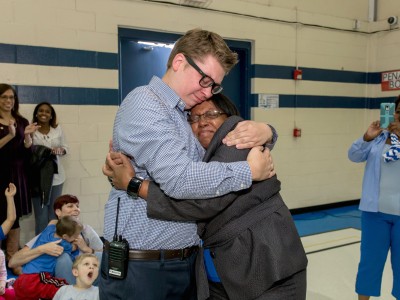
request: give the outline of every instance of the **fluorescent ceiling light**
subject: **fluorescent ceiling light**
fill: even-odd
[[[168,48],[172,49],[174,45],[174,44],[157,43],[153,42],[138,41],[138,44],[147,45],[147,46],[156,47],[161,47]]]

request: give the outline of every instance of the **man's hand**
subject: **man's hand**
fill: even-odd
[[[263,150],[263,147],[258,146],[251,149],[247,157],[247,161],[249,164],[252,175],[252,181],[261,181],[270,178],[276,174],[273,162],[272,157],[268,148]]]
[[[239,122],[235,129],[228,133],[226,137],[223,139],[223,143],[229,146],[235,145],[237,149],[245,149],[263,145],[268,142],[272,140],[273,134],[271,128],[267,124],[253,121],[243,121]]]
[[[135,172],[128,157],[122,153],[116,152],[108,152],[106,159],[105,164],[102,169],[104,175],[108,176],[113,185],[117,189],[126,190],[129,183],[131,179],[135,176]]]

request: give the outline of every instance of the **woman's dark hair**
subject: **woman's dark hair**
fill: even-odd
[[[50,107],[51,113],[51,118],[49,122],[50,126],[54,128],[56,128],[58,124],[57,123],[57,118],[56,113],[52,105],[48,102],[44,101],[36,105],[33,114],[32,122],[38,122],[37,114],[39,109],[42,105],[46,105]]]
[[[19,112],[19,101],[17,93],[15,89],[15,88],[10,85],[2,83],[0,85],[0,95],[3,95],[6,91],[11,90],[13,91],[14,97],[14,104],[13,108],[11,112],[12,116],[16,119],[22,118],[22,116]]]
[[[233,102],[226,96],[222,94],[216,94],[211,97],[208,101],[212,101],[216,107],[222,111],[222,112],[226,113],[228,117],[233,116],[233,115],[240,116],[240,114],[237,108]]]
[[[76,204],[76,203],[79,204],[79,200],[76,196],[68,194],[66,194],[58,197],[55,201],[53,207],[55,212],[58,208],[59,209],[61,210],[64,205],[71,203]]]
[[[400,101],[400,95],[399,95],[396,100],[395,103],[395,109],[397,109],[399,105]]]

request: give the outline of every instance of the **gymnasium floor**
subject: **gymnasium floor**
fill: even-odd
[[[331,209],[316,212],[299,214],[292,215],[296,224],[309,260],[308,271],[308,277],[307,300],[346,300],[357,299],[354,289],[358,263],[359,259],[359,250],[361,233],[360,230],[360,212],[355,205]],[[384,300],[395,299],[391,294],[392,282],[392,275],[390,266],[387,262],[384,272],[381,293],[381,297],[371,297],[371,299],[380,299]]]
[[[309,260],[308,269],[308,276],[307,300],[348,300],[357,299],[354,289],[357,267],[359,259],[360,233],[360,212],[355,204],[349,206],[293,215],[295,223],[300,235]],[[392,278],[390,266],[387,264],[384,271],[381,294],[381,297],[371,297],[371,300],[376,299],[386,300],[395,299],[391,296]],[[10,277],[14,276],[9,273]]]

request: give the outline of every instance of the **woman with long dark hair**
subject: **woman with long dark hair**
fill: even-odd
[[[62,194],[62,190],[65,179],[65,172],[59,157],[66,155],[68,149],[63,131],[57,120],[57,115],[55,110],[51,104],[47,102],[40,102],[34,109],[32,122],[37,123],[40,127],[33,135],[33,144],[47,147],[49,152],[53,156],[57,166],[57,173],[53,174],[50,174],[50,179],[48,183],[48,189],[49,193],[34,194],[32,200],[35,217],[35,234],[37,235],[43,231],[51,220],[56,220],[57,218],[54,212],[53,207],[56,198]]]
[[[19,100],[16,91],[11,85],[5,84],[0,84],[0,186],[0,191],[4,191],[8,187],[9,183],[14,183],[17,188],[17,192],[14,198],[17,216],[17,218],[12,228],[8,234],[6,242],[6,255],[7,261],[18,250],[20,231],[19,218],[23,216],[31,213],[31,200],[28,181],[28,170],[30,155],[30,148],[32,144],[32,134],[36,131],[38,127],[36,123],[30,124],[19,112]],[[7,211],[6,204],[7,204],[4,193],[0,193],[0,224],[5,220]]]

